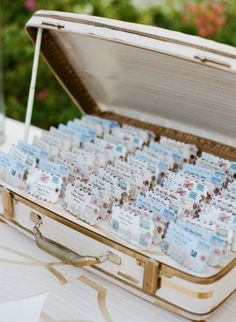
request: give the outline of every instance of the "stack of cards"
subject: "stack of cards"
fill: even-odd
[[[154,233],[154,224],[152,220],[145,216],[141,216],[131,209],[127,210],[117,206],[112,208],[112,217],[110,221],[110,228],[113,233],[128,242],[136,246],[143,248],[149,248],[152,244]]]

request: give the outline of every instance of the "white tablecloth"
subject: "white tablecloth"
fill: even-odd
[[[24,124],[21,122],[8,118],[6,118],[5,121],[5,141],[1,146],[0,144],[0,149],[6,151],[10,146],[18,141],[23,139],[24,131]],[[29,133],[29,140],[33,140],[32,139],[34,135],[38,135],[39,136],[41,132],[41,129],[37,128],[38,127],[31,126]]]
[[[16,301],[8,302],[0,304],[0,321],[5,322],[38,322],[43,303],[49,293],[46,293],[35,296],[28,299],[24,299]],[[19,140],[23,139],[24,131],[24,124],[21,122],[9,118],[5,118],[5,139],[4,143],[0,146],[0,150],[7,151],[11,145],[15,143]],[[41,131],[40,129],[33,126],[31,126],[29,137],[31,141],[34,135],[40,135]]]

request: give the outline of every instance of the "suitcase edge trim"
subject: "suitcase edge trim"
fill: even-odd
[[[20,195],[15,192],[0,185],[0,191],[2,194],[2,190],[8,190],[9,195],[12,201],[13,207],[13,214],[14,212],[14,203],[20,202],[29,207],[34,211],[41,213],[46,216],[66,226],[102,243],[122,252],[127,255],[132,257],[136,259],[137,263],[144,265],[150,260],[150,258],[128,247],[110,239],[108,237],[102,236],[90,230],[83,226],[73,222],[68,219],[63,217],[56,213]],[[154,261],[159,267],[159,277],[161,274],[169,277],[174,276],[179,278],[196,284],[207,285],[212,284],[216,282],[222,278],[236,266],[236,257],[215,274],[209,277],[202,277],[196,276],[186,272],[184,272],[177,268],[173,268],[168,265]],[[3,214],[3,218],[9,220],[9,216],[10,215]],[[151,268],[151,270],[156,276],[156,271],[148,265],[147,267]],[[3,197],[2,201],[7,200],[9,200]],[[8,206],[4,205],[4,210]],[[14,222],[14,218],[9,221]],[[149,287],[152,289],[153,285]]]

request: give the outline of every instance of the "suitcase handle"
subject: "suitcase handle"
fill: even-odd
[[[68,264],[78,267],[89,266],[101,263],[109,259],[113,261],[112,259],[114,255],[112,252],[108,252],[98,257],[92,256],[84,256],[80,255],[72,250],[54,241],[43,236],[39,228],[42,223],[41,217],[37,215],[37,220],[35,225],[33,229],[33,232],[37,246],[41,249]]]

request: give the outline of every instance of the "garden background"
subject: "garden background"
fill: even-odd
[[[3,0],[1,4],[1,23],[3,59],[3,70],[6,112],[7,116],[23,121],[26,109],[28,90],[30,80],[34,48],[24,30],[25,23],[36,10],[41,9],[56,10],[88,14],[147,24],[198,35],[236,46],[236,0],[223,0],[219,1],[199,0],[192,1],[180,0],[78,0]],[[37,83],[36,97],[32,123],[46,129],[53,125],[66,121],[78,115],[78,110],[58,84],[45,63],[41,61]]]

